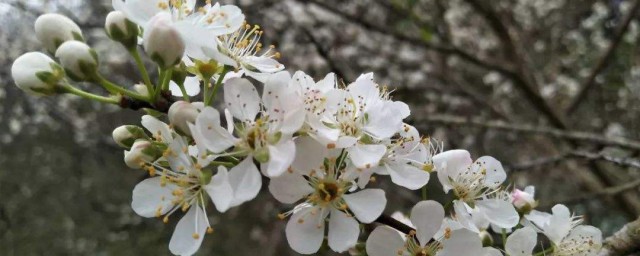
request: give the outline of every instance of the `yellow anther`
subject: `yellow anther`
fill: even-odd
[[[206,231],[208,235],[209,234],[211,234],[215,231],[214,230],[212,227],[208,227]]]
[[[297,222],[301,224],[304,223],[304,219],[300,218],[300,220],[299,218]]]
[[[286,215],[282,213],[280,213],[277,215],[280,220],[284,220],[286,217]]]
[[[197,233],[193,233],[192,235],[193,239],[199,239],[200,237],[201,236]]]
[[[167,216],[166,215],[163,219],[163,223],[167,224],[169,221],[169,217]]]

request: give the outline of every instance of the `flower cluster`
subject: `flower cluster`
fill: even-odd
[[[444,207],[437,201],[426,200],[416,204],[407,223],[413,230],[402,235],[390,227],[378,226],[368,237],[365,248],[368,255],[503,255],[492,244],[492,234],[510,234],[502,250],[509,255],[532,255],[537,243],[537,232],[546,235],[552,243],[548,251],[556,255],[594,255],[602,244],[600,230],[583,224],[562,205],[554,206],[552,214],[537,211],[533,187],[509,192],[503,185],[507,177],[499,161],[487,155],[474,161],[466,150],[443,151],[443,146],[422,135],[404,120],[411,114],[407,104],[392,99],[389,89],[376,83],[372,73],[363,74],[348,85],[331,73],[318,81],[301,71],[291,74],[276,60],[280,55],[272,46],[264,49],[260,40],[263,33],[259,26],[246,24],[241,10],[237,6],[207,3],[199,8],[194,0],[113,0],[114,11],[107,16],[105,28],[110,38],[126,47],[138,65],[144,83],[128,89],[111,82],[98,73],[99,55],[84,42],[81,29],[67,17],[55,14],[43,14],[35,23],[36,36],[57,61],[41,52],[26,53],[14,62],[12,72],[16,85],[25,91],[38,95],[70,93],[93,100],[129,107],[134,103],[147,109],[140,125],[124,125],[113,130],[113,140],[124,149],[124,162],[130,168],[144,170],[149,176],[133,188],[132,208],[140,216],[161,219],[166,224],[177,211],[183,212],[169,243],[169,250],[176,255],[192,255],[198,250],[206,234],[213,233],[207,208],[210,200],[220,214],[255,198],[268,178],[268,189],[275,199],[292,207],[277,217],[288,220],[285,233],[291,248],[298,253],[313,254],[319,250],[326,238],[328,247],[337,252],[345,252],[357,247],[362,225],[378,221],[388,203],[383,189],[369,187],[377,175],[388,175],[394,184],[412,190],[425,189],[434,171],[445,192],[455,198]],[[100,96],[72,86],[70,80],[101,84],[110,96]],[[155,83],[151,80],[138,50],[140,46],[161,72]],[[223,108],[216,109],[213,103],[219,90],[223,90]],[[171,95],[183,98],[177,102]]]

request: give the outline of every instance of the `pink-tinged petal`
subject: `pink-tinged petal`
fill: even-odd
[[[387,202],[384,191],[380,189],[365,189],[352,194],[347,194],[342,196],[349,208],[362,223],[370,223],[374,221],[381,215],[385,207]]]
[[[217,174],[212,177],[211,182],[203,187],[206,191],[209,196],[212,200],[216,209],[220,212],[224,212],[230,208],[234,196],[234,192],[230,182],[227,169],[223,166],[219,166]]]
[[[386,146],[382,145],[370,145],[358,144],[355,146],[347,149],[348,155],[354,165],[358,168],[370,168],[378,165],[381,159],[386,152]]]
[[[292,215],[291,219],[287,223],[285,231],[288,242],[291,248],[295,251],[301,254],[312,254],[317,252],[321,246],[324,239],[325,229],[325,214],[317,214],[321,209],[314,207],[310,207],[298,211]]]
[[[331,249],[336,252],[341,253],[346,251],[353,247],[357,244],[359,233],[360,233],[359,224],[353,216],[348,216],[343,212],[334,208],[331,211],[329,222],[328,240],[328,244]]]
[[[224,87],[224,94],[225,106],[234,117],[242,121],[253,121],[260,110],[260,98],[254,86],[247,79],[239,78],[234,78],[228,80]]]
[[[435,201],[430,200],[426,201],[422,201],[416,204],[413,208],[411,212],[411,223],[415,224],[416,230],[416,234],[421,246],[425,246],[436,233],[442,225],[444,218],[445,214],[444,209],[441,204]]]
[[[137,214],[143,217],[157,217],[158,214],[163,215],[169,211],[173,207],[172,200],[173,197],[172,192],[179,187],[169,183],[163,186],[161,184],[161,177],[152,177],[144,180],[136,185],[132,194],[132,208]]]
[[[260,190],[262,183],[262,177],[259,171],[253,162],[253,157],[248,157],[230,170],[229,175],[229,181],[234,191],[234,196],[232,204],[231,202],[231,207],[237,206],[254,198],[255,198]]]
[[[300,174],[295,172],[293,173],[286,172],[278,177],[271,178],[269,185],[269,190],[274,197],[279,201],[283,203],[290,204],[294,203],[306,196],[314,192],[314,188],[310,187],[306,179]]]
[[[531,256],[537,242],[537,232],[533,228],[529,227],[525,227],[515,231],[508,237],[506,242],[505,249],[506,253],[511,256]]]
[[[269,155],[269,160],[267,164],[266,175],[269,177],[276,177],[282,175],[290,167],[294,160],[296,153],[295,143],[291,140],[286,140],[274,145],[268,145]]]
[[[192,206],[188,212],[180,219],[174,231],[169,244],[169,248],[172,253],[176,255],[192,255],[197,252],[205,236],[208,225],[207,217],[203,209],[198,206]]]
[[[398,252],[402,250],[403,251],[402,256],[409,256],[409,253],[404,246],[405,242],[402,236],[395,230],[389,227],[385,226],[379,226],[368,236],[366,243],[366,251],[368,255],[373,256],[393,256],[398,255]]]

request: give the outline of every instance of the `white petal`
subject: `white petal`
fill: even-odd
[[[261,174],[253,162],[253,157],[248,157],[230,170],[229,175],[229,179],[234,191],[234,197],[231,206],[237,206],[256,197],[262,185]]]
[[[481,255],[484,256],[502,256],[503,254],[498,249],[490,247],[486,247],[481,250]]]
[[[532,255],[533,250],[536,245],[537,241],[537,233],[533,228],[529,227],[524,227],[513,232],[507,239],[505,249],[508,255],[513,256],[528,256]]]
[[[573,255],[584,256],[594,256],[599,251],[602,246],[602,234],[600,230],[592,226],[584,225],[579,225],[572,229],[568,236],[564,238],[563,242],[568,242],[570,246],[576,248]]]
[[[353,216],[348,216],[343,212],[334,208],[331,211],[329,223],[328,242],[330,248],[334,251],[340,253],[344,252],[355,246],[357,244],[358,238],[360,231],[358,222],[354,218]]]
[[[554,244],[558,245],[562,239],[568,235],[571,229],[571,214],[569,210],[566,206],[560,204],[556,204],[552,209],[552,215],[550,219],[547,227],[543,227],[544,233]]]
[[[228,172],[226,168],[219,165],[217,174],[213,176],[210,183],[204,186],[204,188],[213,202],[216,208],[220,212],[225,212],[231,205],[234,196],[234,192],[232,187],[229,181]]]
[[[432,238],[442,225],[444,218],[445,214],[444,209],[441,204],[435,201],[429,200],[427,201],[422,201],[416,204],[413,208],[411,212],[411,223],[415,224],[416,230],[416,234],[421,246],[425,246],[428,241]]]
[[[347,149],[348,154],[349,152],[349,157],[357,168],[370,168],[378,165],[379,161],[384,155],[386,151],[386,146],[382,145],[370,145],[358,144],[355,146]]]
[[[485,199],[483,200],[476,201],[476,207],[479,207],[486,217],[491,223],[496,225],[501,228],[511,228],[517,225],[520,219],[519,215],[512,204],[510,202],[499,199]]]
[[[215,153],[220,153],[234,145],[238,140],[231,133],[221,126],[220,121],[220,115],[218,111],[211,107],[205,107],[196,119],[195,125],[189,125],[193,137],[199,149],[207,149]]]
[[[173,205],[171,202],[173,197],[172,192],[178,187],[168,182],[165,186],[161,186],[161,177],[152,177],[144,180],[136,185],[133,191],[132,202],[132,209],[139,215],[145,217],[156,217],[157,210],[160,209],[160,214],[164,215],[166,213],[171,209]]]
[[[311,207],[299,211],[293,214],[286,226],[286,236],[289,244],[294,251],[303,254],[309,254],[316,253],[321,246],[324,239],[325,227],[325,215],[318,214],[319,208],[311,208]],[[311,214],[312,210],[317,212],[315,214]]]
[[[232,78],[227,81],[224,86],[224,94],[225,106],[231,113],[234,117],[242,121],[253,121],[260,110],[260,98],[254,86],[247,79],[239,78]]]
[[[382,102],[370,107],[370,110],[367,112],[368,116],[368,121],[364,128],[369,133],[374,137],[378,139],[382,139],[389,138],[402,129],[403,125],[402,121],[405,116],[401,113],[408,108],[406,104],[398,102],[385,101],[387,102]]]
[[[460,200],[454,200],[453,205],[457,222],[464,228],[479,234],[479,230],[473,221],[469,208],[466,203]]]
[[[269,185],[269,190],[274,197],[279,201],[283,203],[291,204],[314,192],[314,189],[310,187],[307,181],[303,176],[296,172],[292,173],[286,172],[278,177],[271,178]]]
[[[433,158],[434,165],[436,168],[437,174],[440,182],[443,186],[444,191],[447,192],[452,188],[449,181],[449,177],[455,177],[457,173],[463,170],[466,170],[467,167],[473,163],[469,152],[465,150],[449,150],[436,155]]]
[[[478,158],[472,168],[474,172],[476,167],[478,171],[486,171],[485,181],[484,182],[486,186],[491,187],[497,187],[501,185],[506,179],[506,174],[500,162],[494,158],[490,156],[485,156]]]
[[[269,160],[267,166],[266,175],[269,177],[276,177],[282,175],[290,166],[293,163],[296,153],[295,143],[291,140],[286,140],[274,145],[268,145],[269,155]]]
[[[405,250],[402,255],[410,255],[406,251],[404,247],[405,242],[402,236],[395,230],[389,227],[385,226],[379,226],[368,236],[366,243],[366,251],[368,255],[373,256],[383,256],[398,255],[397,252],[401,250]]]
[[[198,250],[205,236],[208,225],[207,217],[203,209],[198,206],[192,206],[188,212],[181,218],[176,227],[169,243],[169,248],[172,253],[176,255],[192,255]]]
[[[466,229],[460,229],[452,232],[449,239],[445,239],[442,243],[443,249],[436,255],[441,256],[452,256],[473,255],[477,255],[482,249],[482,243],[478,235],[478,234]]]
[[[548,225],[552,215],[548,213],[535,210],[533,210],[528,214],[524,216],[524,217],[531,222],[537,227],[539,228],[543,228],[547,226]]]
[[[380,189],[367,189],[351,194],[347,194],[342,196],[349,208],[362,223],[370,223],[374,221],[381,215],[385,207],[387,202],[384,191]]]
[[[295,139],[296,152],[303,152],[305,153],[296,154],[294,160],[292,164],[292,168],[296,171],[303,174],[308,174],[314,169],[318,169],[322,167],[325,158],[328,154],[328,149],[323,145],[319,143],[310,137],[306,136],[300,136]]]
[[[141,123],[156,139],[161,139],[164,143],[169,143],[173,140],[171,131],[166,123],[165,123],[150,115],[143,115]]]
[[[407,188],[412,190],[416,190],[421,188],[425,186],[428,182],[431,174],[412,165],[403,163],[396,163],[391,165],[389,164],[385,165],[387,171],[391,177],[392,181],[396,184]]]
[[[364,106],[364,112],[369,112],[369,107],[372,107],[376,101],[380,101],[380,91],[378,87],[372,80],[368,79],[359,79],[352,83],[348,86],[347,90],[359,106]]]

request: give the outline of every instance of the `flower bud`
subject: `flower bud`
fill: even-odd
[[[152,142],[142,139],[140,139],[135,141],[132,145],[130,150],[125,152],[124,160],[126,165],[131,168],[135,169],[139,169],[143,167],[147,163],[152,162],[159,158],[162,154],[161,150],[153,146]]]
[[[108,36],[113,40],[119,42],[128,48],[137,47],[139,30],[137,25],[128,19],[124,13],[120,11],[112,11],[107,15],[105,23],[105,29]]]
[[[133,86],[133,90],[139,94],[143,96],[149,96],[149,92],[147,86],[143,84],[136,84]]]
[[[172,104],[168,112],[168,117],[171,124],[174,128],[183,133],[187,135],[191,135],[188,123],[194,123],[198,115],[204,106],[202,102],[191,103],[183,101],[179,101]]]
[[[145,133],[143,128],[133,125],[124,125],[117,128],[113,130],[112,136],[115,142],[119,145],[125,148],[131,148],[134,143],[137,139],[148,139],[148,137]]]
[[[52,59],[43,53],[37,52],[30,52],[22,55],[15,60],[11,70],[13,79],[16,85],[22,90],[35,95],[49,95],[57,93],[58,84],[64,77],[64,70]]]
[[[94,50],[84,43],[79,41],[69,41],[62,44],[55,53],[55,55],[60,61],[60,63],[70,78],[77,81],[86,81],[91,80],[97,76],[97,71],[99,63],[97,54]]]
[[[483,247],[488,247],[493,246],[494,241],[493,240],[492,236],[485,230],[483,230],[478,234],[482,242]]]
[[[64,43],[64,42],[73,40],[84,41],[81,30],[77,24],[67,17],[59,14],[46,14],[39,16],[35,22],[35,32],[38,39],[51,54],[55,53],[58,47]]]
[[[145,27],[143,37],[143,45],[145,50],[152,60],[156,62],[161,68],[168,68],[179,63],[184,54],[185,48],[184,42],[179,33],[172,25],[172,19],[170,14],[162,12],[154,16]]]
[[[512,203],[519,212],[524,214],[528,213],[536,207],[537,207],[538,203],[534,198],[534,187],[530,186],[523,191],[518,189],[513,190],[511,194]]]

